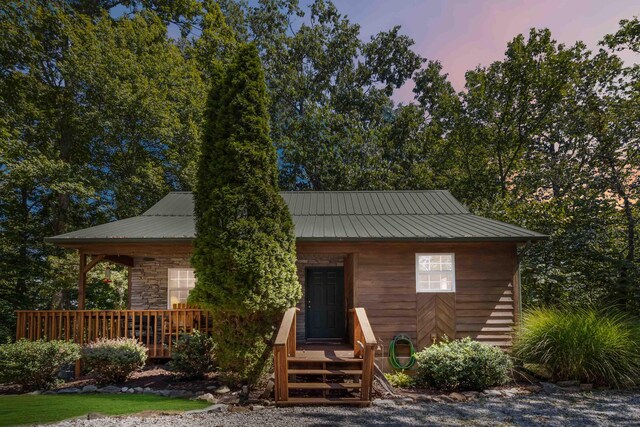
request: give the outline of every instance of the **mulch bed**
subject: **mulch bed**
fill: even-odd
[[[144,388],[148,387],[152,389],[186,390],[195,392],[220,387],[222,384],[217,374],[207,374],[205,378],[200,380],[182,380],[162,365],[152,365],[145,367],[142,371],[133,373],[129,379],[123,384],[117,384],[118,386],[131,388],[140,387]],[[53,389],[72,388],[81,388],[87,385],[97,384],[91,373],[75,379],[64,382]],[[0,395],[13,394],[17,394],[21,392],[19,385],[11,384],[0,384]]]

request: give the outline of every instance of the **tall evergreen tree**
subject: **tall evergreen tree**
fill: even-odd
[[[268,101],[263,71],[257,48],[251,44],[242,44],[227,67],[213,70],[215,85],[210,92],[205,133],[202,145],[195,195],[195,207],[197,235],[192,263],[196,270],[197,284],[191,295],[192,301],[212,311],[215,323],[214,336],[218,344],[218,360],[222,369],[237,373],[242,380],[251,382],[261,374],[268,359],[269,341],[284,310],[294,305],[301,296],[301,288],[297,279],[295,264],[295,240],[293,224],[287,206],[278,191],[277,153],[269,135]]]

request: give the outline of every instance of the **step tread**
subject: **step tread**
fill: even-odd
[[[291,382],[287,385],[289,389],[321,390],[333,390],[356,389],[363,387],[360,383],[331,383],[327,382],[317,383],[308,382],[304,383],[300,382]]]
[[[370,401],[364,401],[359,398],[329,397],[289,397],[287,401],[276,402],[276,405],[280,406],[301,405],[349,405],[366,406],[370,405]]]
[[[331,369],[289,369],[288,372],[289,374],[298,375],[362,375],[362,370],[353,370]]]
[[[289,357],[286,359],[290,362],[329,362],[336,363],[334,362],[351,363],[362,363],[364,359],[360,358],[354,358],[334,356],[315,356],[313,357]]]

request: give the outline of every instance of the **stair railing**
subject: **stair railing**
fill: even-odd
[[[372,391],[374,364],[375,350],[377,343],[364,308],[355,308],[351,310],[354,315],[353,341],[354,351],[354,357],[363,359],[361,386],[361,400],[366,401],[370,400]]]
[[[275,398],[276,402],[284,401],[288,401],[288,364],[287,357],[296,357],[296,319],[298,308],[292,307],[285,312],[273,346],[274,354],[274,384]]]

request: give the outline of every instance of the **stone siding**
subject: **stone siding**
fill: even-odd
[[[190,254],[178,253],[173,255],[159,255],[151,257],[138,257],[134,258],[134,267],[130,268],[131,286],[130,305],[131,309],[168,309],[168,268],[191,268],[190,261]]]

